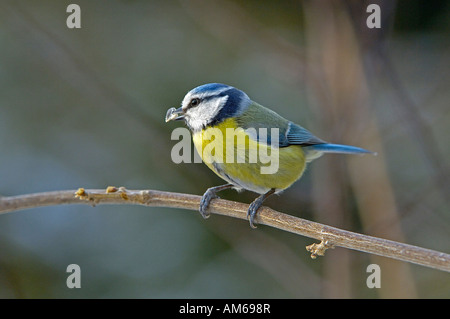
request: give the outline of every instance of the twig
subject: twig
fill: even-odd
[[[448,254],[397,242],[356,233],[321,224],[281,213],[266,207],[261,207],[255,221],[259,224],[270,226],[282,230],[320,240],[322,243],[308,246],[313,258],[322,255],[326,249],[337,246],[378,255],[450,272],[450,255]],[[100,189],[85,190],[81,187],[78,191],[71,190],[39,193],[7,197],[0,197],[0,214],[20,210],[45,206],[65,204],[89,204],[93,206],[101,204],[130,204],[157,207],[166,207],[198,210],[201,197],[196,195],[167,192],[152,190],[128,190],[124,188],[109,187],[105,190]],[[219,199],[213,199],[208,210],[213,213],[246,220],[248,205],[241,203]]]

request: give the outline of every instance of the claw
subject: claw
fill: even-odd
[[[275,193],[275,189],[270,189],[267,193],[263,194],[258,197],[251,203],[247,212],[247,217],[249,221],[250,225],[250,227],[254,229],[257,228],[254,224],[254,219],[258,210],[262,205],[266,198],[267,198],[274,193]]]
[[[202,197],[200,204],[199,210],[203,218],[206,219],[210,217],[210,213],[206,211],[212,199],[218,198],[218,197],[215,193],[210,191],[212,189],[208,189]]]
[[[250,227],[254,229],[258,228],[254,225],[254,218],[258,210],[262,203],[257,206],[256,203],[256,201],[255,201],[251,203],[247,212],[247,219],[249,220],[250,226]]]
[[[219,191],[233,187],[235,185],[229,184],[208,188],[207,190],[202,197],[201,200],[199,208],[200,214],[201,212],[202,217],[206,219],[209,218],[210,214],[207,210],[211,200],[216,198],[220,198],[215,194]]]

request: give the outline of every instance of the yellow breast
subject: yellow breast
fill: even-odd
[[[223,179],[237,186],[262,194],[273,188],[279,191],[287,188],[300,178],[305,168],[305,158],[301,146],[296,145],[280,148],[260,143],[254,139],[245,131],[237,126],[236,122],[232,119],[228,119],[213,127],[193,134],[193,141],[197,151],[207,166]]]

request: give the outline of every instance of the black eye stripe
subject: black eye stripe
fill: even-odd
[[[197,106],[202,102],[209,101],[213,99],[220,98],[220,97],[229,96],[230,92],[234,91],[238,91],[237,89],[231,88],[227,90],[218,94],[214,93],[210,95],[204,96],[202,96],[202,98],[195,97],[191,99],[186,108],[186,110]]]
[[[193,98],[188,104],[186,108],[187,109],[191,109],[189,108],[195,107],[199,105],[201,101],[199,98]]]

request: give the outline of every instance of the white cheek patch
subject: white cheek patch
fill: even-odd
[[[191,108],[186,112],[185,118],[188,125],[195,131],[201,130],[205,126],[213,121],[228,100],[228,96],[226,96],[215,98],[208,101],[203,101],[199,106]]]

